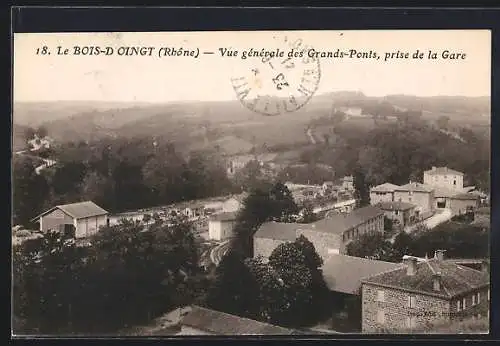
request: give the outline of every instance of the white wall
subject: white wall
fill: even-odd
[[[433,186],[445,188],[459,191],[463,190],[463,176],[454,174],[432,174],[424,173],[424,184],[427,184]]]
[[[100,227],[107,225],[107,215],[100,215],[102,216],[97,216],[86,218],[78,219],[76,222],[76,230],[75,234],[76,238],[81,238],[90,236],[97,233]]]
[[[234,227],[236,222],[234,221],[229,221],[209,220],[209,239],[216,240],[221,241],[219,240],[224,240],[232,236]]]

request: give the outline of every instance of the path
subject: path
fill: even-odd
[[[227,240],[211,249],[210,254],[210,260],[216,265],[218,265],[226,253],[229,251],[230,247],[230,240]]]
[[[415,230],[418,226],[418,225],[422,224],[429,229],[430,229],[434,228],[440,224],[450,220],[451,219],[453,215],[451,210],[447,208],[443,209],[438,209],[434,215],[417,224],[409,226],[405,228],[405,232],[410,233]]]

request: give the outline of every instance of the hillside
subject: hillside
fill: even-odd
[[[89,102],[27,103],[14,104],[14,124],[19,125],[28,125],[35,127],[43,124],[47,129],[50,136],[59,142],[87,140],[109,137],[162,137],[178,143],[187,150],[217,146],[229,154],[248,151],[255,146],[260,148],[295,145],[305,145],[311,142],[311,136],[307,135],[307,130],[313,126],[313,136],[321,141],[325,135],[331,135],[333,126],[342,132],[354,128],[366,131],[376,126],[370,114],[376,112],[388,115],[401,110],[421,110],[423,119],[434,122],[442,115],[448,116],[452,125],[481,128],[484,132],[490,127],[490,106],[489,97],[472,98],[458,97],[419,97],[403,95],[389,95],[385,97],[369,97],[359,92],[346,91],[317,95],[304,107],[295,112],[276,116],[265,116],[250,111],[241,105],[239,101],[215,102],[151,104]],[[361,117],[353,117],[339,124],[329,118],[335,108],[358,107],[365,115]],[[19,128],[15,128],[15,138],[19,137]]]

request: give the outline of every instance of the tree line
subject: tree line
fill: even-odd
[[[441,249],[446,250],[446,256],[452,258],[489,258],[490,252],[489,231],[474,225],[450,221],[439,225],[431,230],[423,228],[420,228],[411,233],[401,232],[395,236],[393,242],[386,238],[383,234],[363,235],[358,239],[351,242],[347,245],[346,250],[347,254],[352,256],[368,258],[396,263],[401,262],[403,255],[411,255],[419,257],[423,257],[426,255],[432,257],[435,251]]]
[[[145,232],[143,224],[127,222],[103,229],[90,239],[90,246],[79,246],[64,241],[58,233],[50,233],[39,239],[29,240],[13,248],[13,310],[16,321],[14,332],[24,334],[57,334],[90,333],[103,334],[115,332],[124,327],[143,323],[173,308],[187,304],[198,295],[199,287],[203,287],[205,276],[198,266],[198,251],[190,224],[182,220],[171,226],[158,222],[152,225]]]
[[[53,158],[58,162],[55,166],[42,171],[40,175],[36,174],[34,158],[17,154],[13,161],[13,214],[15,223],[25,224],[43,210],[58,204],[70,203],[85,200],[91,200],[111,212],[116,212],[226,194],[239,191],[227,177],[224,162],[215,152],[192,152],[187,154],[178,152],[174,144],[166,142],[160,143],[144,139],[128,139],[117,138],[88,143],[84,142],[63,144],[53,149]]]
[[[258,258],[245,258],[240,254],[233,251],[226,255],[216,269],[215,279],[210,287],[204,304],[208,307],[216,310],[260,321],[288,327],[304,327],[316,322],[330,312],[330,306],[324,304],[329,292],[324,281],[321,269],[322,260],[315,250],[314,245],[302,235],[293,242],[283,243],[273,250],[268,261]]]

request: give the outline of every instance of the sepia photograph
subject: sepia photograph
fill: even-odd
[[[426,334],[488,334],[490,330],[490,253],[491,31],[487,30],[314,30],[306,31],[248,31],[13,33],[12,173],[12,234],[11,333],[13,337],[123,337],[284,336]]]

